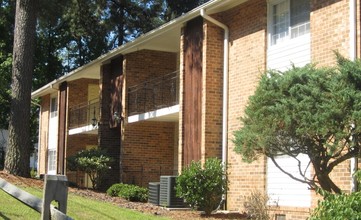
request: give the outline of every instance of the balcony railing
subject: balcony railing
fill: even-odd
[[[176,71],[165,75],[128,88],[128,116],[139,114],[159,109],[176,105],[179,103],[179,71]]]
[[[99,117],[99,99],[95,99],[90,101],[89,102],[80,104],[69,109],[69,129],[76,128],[93,124],[97,124]]]

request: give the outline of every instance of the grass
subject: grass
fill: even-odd
[[[14,198],[10,196],[2,190],[0,190],[0,219],[4,219],[5,220],[9,219],[13,220],[24,219],[24,218],[29,219],[40,219],[40,214],[36,211],[23,204]]]
[[[133,220],[165,220],[168,218],[154,216],[123,208],[117,206],[107,202],[98,201],[96,200],[83,197],[70,193],[69,192],[68,199],[67,215],[75,219],[106,219]],[[4,192],[5,191],[0,190],[0,219],[12,219],[10,220],[17,219],[40,219],[40,214],[25,205]],[[42,199],[42,190],[35,188],[30,187],[22,188],[22,189]]]

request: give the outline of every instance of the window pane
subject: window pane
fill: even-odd
[[[272,40],[272,44],[275,44],[282,41],[288,36],[289,22],[289,11],[287,1],[285,1],[280,3],[272,6],[272,19],[273,17],[272,32],[273,32],[271,42]]]
[[[57,115],[57,100],[56,98],[52,98],[51,100],[51,104],[50,109],[51,107],[50,111],[51,113],[51,117],[56,117]]]
[[[310,24],[310,7],[309,0],[291,0],[290,4],[291,16],[291,22],[290,20],[291,26],[291,38],[294,38],[309,33]]]
[[[48,170],[50,171],[54,171],[56,168],[56,150],[48,150]]]

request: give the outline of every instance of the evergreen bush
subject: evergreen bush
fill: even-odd
[[[116,183],[118,184],[114,184],[107,190],[107,194],[113,197],[120,197],[133,202],[146,202],[148,199],[148,189],[134,185],[125,184],[121,183]]]
[[[78,152],[74,155],[67,158],[67,166],[69,170],[74,171],[84,171],[89,177],[92,183],[93,189],[98,189],[100,182],[101,176],[99,176],[110,168],[110,163],[113,161],[111,157],[107,156],[107,155],[103,150],[99,149],[90,149],[88,150],[83,150]]]
[[[176,179],[176,190],[177,194],[180,198],[184,198],[187,204],[189,204],[192,208],[196,208],[203,211],[208,215],[217,208],[221,201],[222,195],[226,192],[227,186],[226,173],[224,168],[220,160],[215,158],[211,158],[205,161],[204,167],[203,169],[200,162],[192,162],[189,167],[185,168],[180,176]]]

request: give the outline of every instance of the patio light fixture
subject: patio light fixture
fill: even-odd
[[[122,116],[120,116],[118,112],[114,112],[113,117],[116,123],[120,123],[121,119],[122,121]]]

